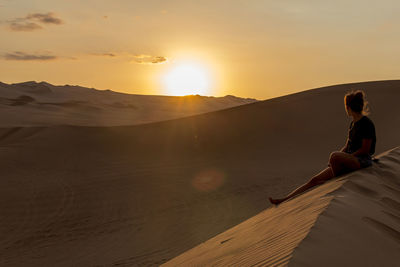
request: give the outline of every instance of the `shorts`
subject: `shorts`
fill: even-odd
[[[360,164],[361,168],[365,168],[368,167],[372,165],[372,158],[369,156],[356,156]]]

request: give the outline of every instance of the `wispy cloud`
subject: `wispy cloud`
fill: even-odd
[[[116,57],[116,54],[114,53],[107,52],[105,53],[91,53],[91,55],[99,56],[112,57]]]
[[[29,14],[23,18],[18,18],[8,21],[7,22],[9,26],[9,28],[13,31],[33,31],[38,30],[44,28],[39,24],[51,24],[58,25],[63,24],[63,21],[59,18],[56,17],[54,13],[50,12],[46,13],[35,13]]]
[[[132,58],[132,62],[139,64],[159,64],[167,62],[167,58],[163,56],[154,56],[142,54],[138,55],[134,55]]]
[[[18,51],[14,51],[16,52],[6,53],[2,56],[2,57],[7,60],[27,61],[45,61],[54,60],[58,58],[58,57],[53,55],[47,54],[29,54],[24,52]]]
[[[165,63],[168,61],[167,57],[163,56],[155,56],[144,54],[133,54],[126,52],[119,52],[121,53],[115,52],[105,52],[101,53],[90,53],[89,55],[97,56],[110,57],[119,57],[126,58],[126,57],[132,62],[138,64],[160,64]]]
[[[40,29],[42,29],[42,27],[36,23],[30,22],[18,22],[14,21],[9,23],[9,28],[13,31],[32,31]]]
[[[28,20],[36,20],[41,23],[48,24],[54,24],[58,25],[63,23],[63,21],[55,16],[55,14],[51,12],[47,13],[35,13],[27,15],[26,18]]]

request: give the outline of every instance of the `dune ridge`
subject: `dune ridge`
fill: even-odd
[[[380,161],[371,167],[354,172],[335,179],[309,191],[276,207],[272,207],[236,226],[169,261],[161,266],[323,266],[396,266],[400,259],[399,249],[400,243],[400,146],[380,155]]]
[[[223,97],[210,97],[195,95],[180,97],[174,96],[142,95],[121,93],[110,90],[100,90],[70,85],[58,86],[43,82],[30,81],[21,83],[10,84],[0,83],[0,127],[25,126],[79,125],[84,126],[102,126],[133,125],[179,118],[256,102],[256,99],[235,97],[230,95]]]

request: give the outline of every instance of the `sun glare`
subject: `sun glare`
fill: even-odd
[[[200,65],[191,63],[185,63],[176,66],[167,73],[164,77],[163,82],[166,88],[167,94],[179,96],[199,94],[202,95],[206,95],[210,89],[210,78],[208,73],[204,67]]]

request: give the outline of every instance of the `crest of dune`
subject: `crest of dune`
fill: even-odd
[[[379,162],[368,168],[351,173],[326,183],[276,207],[272,207],[169,261],[162,266],[317,266],[395,266],[400,260],[399,250],[400,244],[400,146],[380,155]]]

